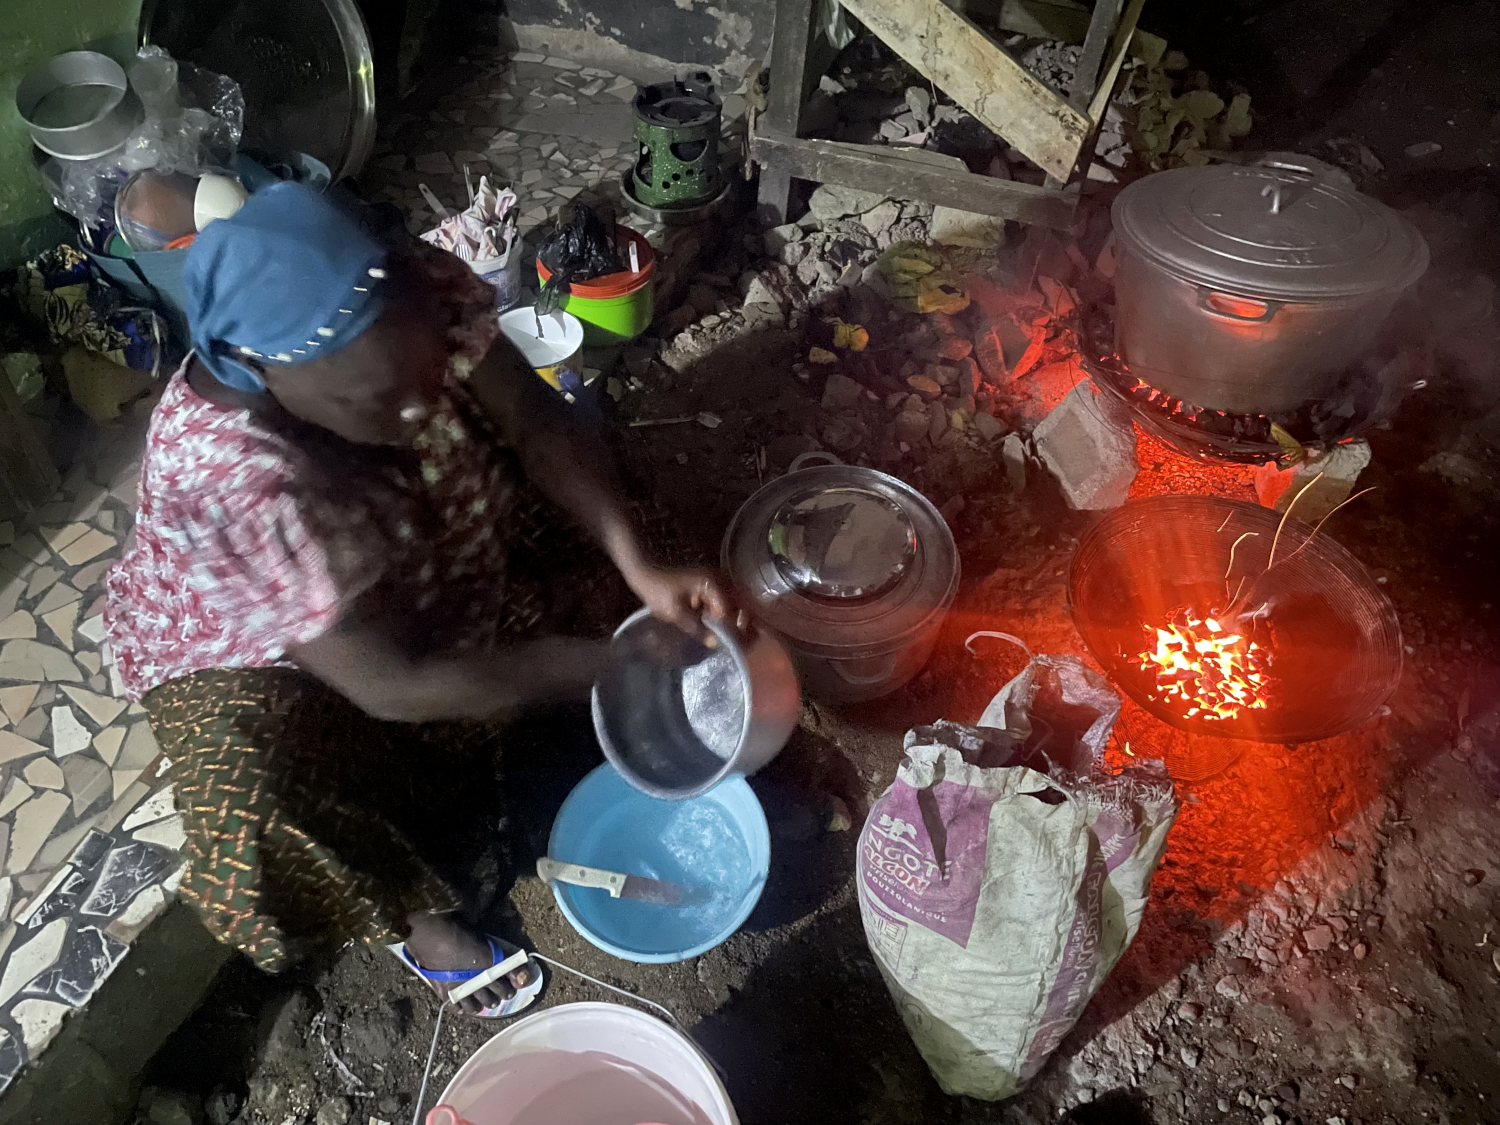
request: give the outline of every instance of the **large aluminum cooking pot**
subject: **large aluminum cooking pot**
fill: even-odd
[[[1116,346],[1129,369],[1154,387],[1193,404],[1230,413],[1275,414],[1327,397],[1346,370],[1369,349],[1398,298],[1426,270],[1429,250],[1416,228],[1391,209],[1309,168],[1282,163],[1176,169],[1147,176],[1123,190],[1111,209],[1118,246],[1116,273]]]
[[[873,469],[844,465],[819,452],[796,459],[787,475],[765,484],[739,510],[726,533],[721,559],[744,606],[782,638],[796,663],[808,695],[828,701],[849,702],[878,698],[904,685],[922,668],[932,651],[943,620],[957,592],[960,565],[952,534],[937,509],[910,485]],[[803,467],[813,457],[832,464]]]

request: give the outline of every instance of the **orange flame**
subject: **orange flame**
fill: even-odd
[[[1243,711],[1267,708],[1265,694],[1270,684],[1270,654],[1264,646],[1240,632],[1230,632],[1212,617],[1199,618],[1189,610],[1178,610],[1165,628],[1147,628],[1148,638],[1154,633],[1154,645],[1142,650],[1136,658],[1142,671],[1155,674],[1155,689],[1149,697],[1179,707],[1182,717],[1210,720],[1235,720]]]

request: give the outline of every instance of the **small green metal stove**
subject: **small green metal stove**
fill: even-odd
[[[721,103],[707,72],[696,72],[689,77],[640,88],[634,102],[634,134],[640,150],[631,177],[632,191],[639,202],[653,208],[690,207],[717,197],[724,184],[719,158]]]

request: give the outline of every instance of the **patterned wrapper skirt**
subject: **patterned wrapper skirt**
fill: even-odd
[[[457,908],[458,894],[427,856],[443,851],[446,826],[477,819],[454,801],[465,790],[493,801],[498,751],[496,728],[478,723],[405,724],[376,721],[310,675],[287,668],[204,670],[158,686],[143,698],[159,745],[169,758],[190,861],[180,889],[216,937],[245,952],[260,968],[276,972],[308,947],[400,940],[411,912]]]

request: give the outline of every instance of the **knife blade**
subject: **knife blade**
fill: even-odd
[[[550,857],[540,857],[537,862],[537,875],[545,882],[559,881],[573,885],[605,890],[614,898],[627,898],[658,905],[671,906],[681,905],[684,899],[684,888],[676,883],[577,864],[561,862]]]

